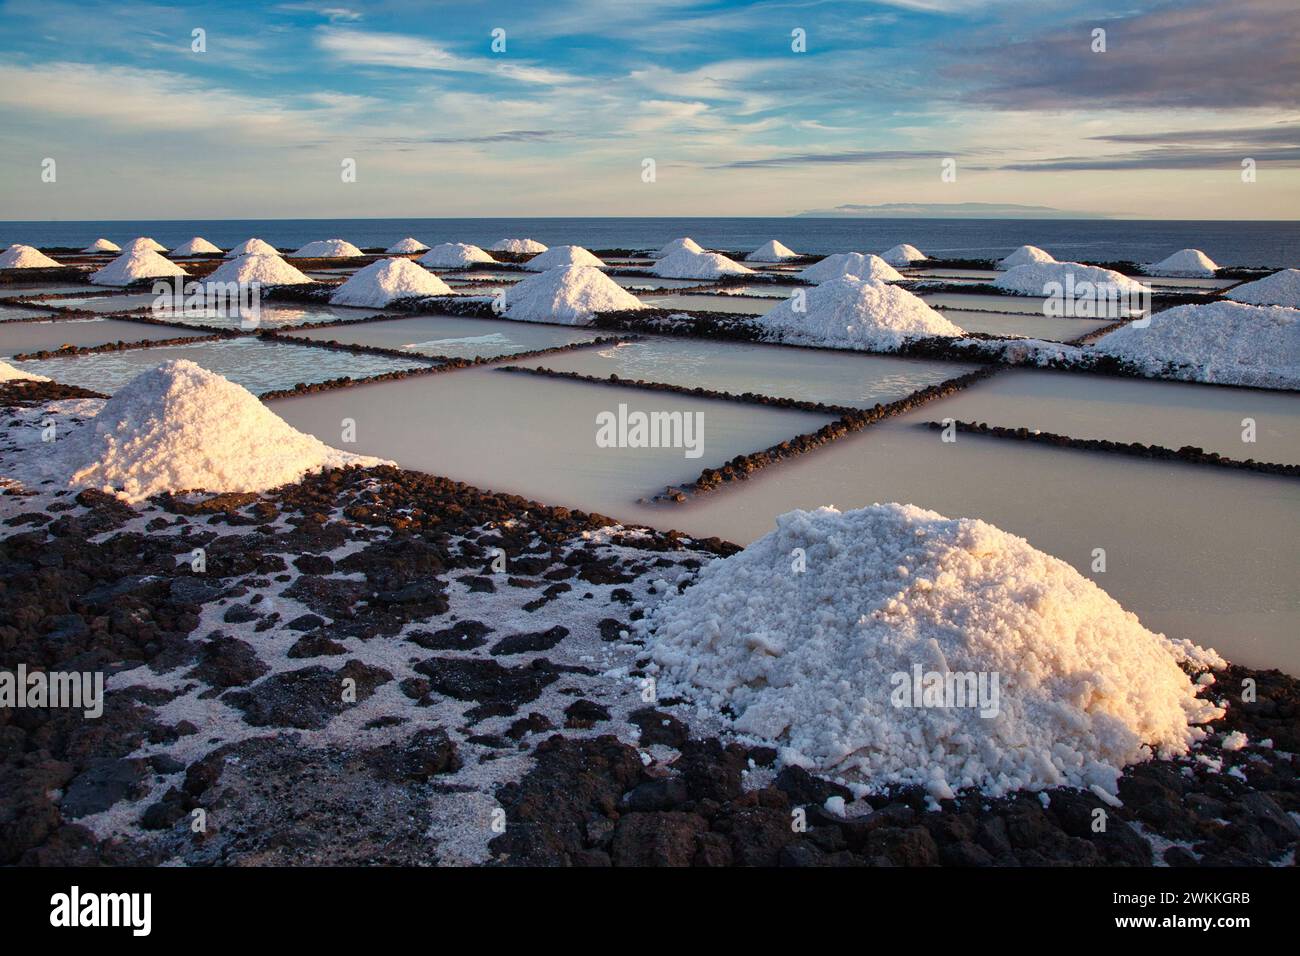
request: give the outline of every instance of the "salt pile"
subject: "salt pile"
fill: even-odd
[[[997,288],[1018,294],[1040,296],[1051,294],[1069,294],[1074,289],[1072,297],[1090,296],[1097,291],[1141,295],[1146,289],[1141,282],[1111,270],[1075,263],[1052,262],[1014,266],[998,276],[992,284]],[[1048,286],[1059,287],[1059,291]]]
[[[505,315],[511,319],[574,325],[587,325],[595,313],[648,308],[642,302],[599,270],[588,266],[570,265],[559,267],[526,279],[507,289]]]
[[[0,382],[24,381],[43,382],[52,381],[48,377],[27,373],[6,362],[0,360]]]
[[[547,251],[547,246],[533,239],[525,238],[521,239],[502,239],[492,246],[493,251],[499,251],[520,254],[535,254]]]
[[[279,255],[279,251],[273,246],[258,238],[250,238],[232,249],[225,254],[225,258],[230,259],[249,254],[270,255]]]
[[[773,334],[774,340],[789,343],[877,351],[894,351],[910,339],[937,336],[956,337],[964,332],[912,293],[880,281],[859,279],[853,276],[842,276],[823,283],[785,300],[755,321]]]
[[[1190,277],[1213,277],[1219,266],[1203,252],[1197,249],[1183,249],[1167,257],[1159,262],[1143,266],[1143,272],[1148,275],[1157,276]]]
[[[339,287],[330,297],[331,304],[344,306],[383,307],[398,299],[421,296],[449,295],[453,291],[439,278],[411,260],[402,257],[377,261],[359,270]]]
[[[891,266],[904,267],[914,262],[925,261],[929,258],[915,246],[905,243],[896,245],[885,252],[881,254],[881,258]]]
[[[730,275],[750,275],[755,271],[721,254],[705,252],[698,252],[682,249],[663,258],[652,267],[651,271],[658,276],[667,278],[688,279],[714,279]]]
[[[94,242],[81,251],[85,253],[120,252],[121,248],[116,244],[105,238],[97,238]]]
[[[342,452],[292,428],[268,409],[248,390],[187,360],[171,360],[140,374],[109,399],[92,421],[56,446],[70,486],[90,486],[117,493],[130,502],[168,491],[255,492],[277,487],[320,469],[355,464],[368,468],[383,461]]]
[[[773,238],[746,256],[745,261],[768,263],[780,262],[792,258],[796,258],[800,255]]]
[[[265,286],[311,283],[311,279],[277,254],[255,254],[244,255],[224,263],[203,280],[211,284],[232,282],[244,284],[256,283]]]
[[[400,239],[385,251],[390,254],[407,254],[427,251],[429,247],[417,240],[411,237]]]
[[[1179,666],[1224,667],[1218,654],[1146,630],[1135,616],[1066,563],[981,520],[951,519],[911,505],[879,504],[843,514],[831,507],[779,516],[774,530],[739,553],[704,566],[694,585],[679,594],[672,588],[644,625],[660,695],[685,697],[714,712],[729,708],[738,734],[779,746],[781,762],[862,782],[871,790],[919,784],[935,799],[949,798],[958,788],[975,787],[990,795],[1064,785],[1115,793],[1123,766],[1184,753],[1206,734],[1197,725],[1222,715]]]
[[[126,286],[141,279],[167,277],[188,275],[181,267],[165,258],[154,251],[145,249],[127,250],[88,277],[92,284],[111,286]]]
[[[1152,375],[1164,375],[1191,380],[1249,386],[1294,389],[1300,388],[1300,310],[1277,307],[1259,307],[1231,302],[1213,302],[1209,304],[1181,306],[1152,314],[1146,328],[1130,323],[1098,339],[1091,348],[1097,352],[1113,355],[1138,365]]]
[[[217,246],[203,238],[196,236],[176,247],[170,252],[174,256],[186,256],[219,254],[223,251]]]
[[[41,268],[55,268],[62,267],[60,263],[31,246],[20,244],[13,244],[0,255],[0,269]]]
[[[871,254],[864,255],[855,252],[830,255],[800,272],[799,277],[811,282],[819,283],[845,275],[863,279],[874,279],[882,281],[893,281],[900,280],[904,277],[881,258]]]
[[[1300,270],[1286,269],[1261,279],[1240,285],[1225,293],[1225,297],[1248,304],[1284,306],[1290,308],[1300,308]]]
[[[309,242],[290,255],[296,258],[346,258],[359,257],[364,255],[360,249],[351,243],[341,239],[334,238]]]
[[[685,251],[700,253],[705,250],[696,241],[688,237],[683,237],[671,241],[656,252],[651,254],[653,258],[665,258],[678,252]]]
[[[1046,263],[1052,263],[1056,261],[1050,254],[1040,248],[1030,245],[1023,245],[998,263],[998,268],[1007,269],[1017,266]]]
[[[167,252],[167,248],[150,237],[139,237],[132,240],[125,246],[123,251],[146,250],[160,253]]]
[[[550,248],[522,265],[525,269],[541,272],[560,267],[572,265],[596,268],[604,268],[604,262],[583,247],[572,245],[563,245]]]
[[[421,265],[437,268],[462,268],[481,263],[496,263],[494,259],[478,246],[462,243],[445,243],[434,247],[418,260]]]

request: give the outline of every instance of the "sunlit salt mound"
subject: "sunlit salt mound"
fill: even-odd
[[[1052,263],[1056,261],[1050,254],[1038,247],[1030,245],[1023,245],[1006,257],[999,261],[998,268],[1007,269],[1017,266],[1041,263]]]
[[[180,266],[170,261],[152,250],[139,249],[132,251],[126,251],[89,276],[89,281],[94,284],[110,286],[126,286],[141,279],[180,276],[188,275]]]
[[[480,247],[471,244],[459,243],[444,243],[434,247],[417,261],[423,265],[435,268],[461,268],[483,263],[496,263],[494,259]]]
[[[904,243],[895,246],[881,254],[881,258],[889,265],[897,267],[904,267],[914,262],[925,261],[929,258],[915,246]]]
[[[62,267],[60,263],[31,246],[20,244],[13,244],[0,255],[0,269],[37,268],[55,268]]]
[[[351,464],[374,465],[381,461],[338,451],[286,424],[246,389],[187,360],[171,360],[141,374],[115,393],[88,425],[68,438],[62,452],[70,472],[69,485],[111,489],[132,502],[166,491],[262,491],[295,481],[308,472]]]
[[[254,254],[263,255],[279,255],[279,251],[273,246],[258,238],[250,238],[227,252],[224,258],[231,259],[244,255]]]
[[[1209,278],[1214,276],[1219,266],[1203,252],[1197,249],[1183,249],[1167,257],[1159,262],[1145,265],[1141,268],[1145,274],[1154,276],[1195,277]]]
[[[533,271],[542,272],[564,266],[583,266],[595,268],[604,268],[604,262],[583,247],[572,245],[561,245],[549,249],[523,264],[523,268]]]
[[[648,308],[644,304],[598,269],[591,266],[562,266],[523,280],[507,290],[505,315],[510,319],[575,325],[587,325],[595,313]]]
[[[697,253],[705,251],[693,238],[683,237],[671,241],[651,256],[655,258],[664,258],[682,251]]]
[[[882,281],[898,281],[904,277],[881,258],[871,254],[864,255],[855,252],[830,255],[800,272],[799,277],[811,282],[819,283],[845,275],[863,279],[876,279]]]
[[[547,246],[535,240],[527,238],[520,239],[502,239],[492,246],[492,250],[520,254],[535,254],[547,251]]]
[[[803,296],[792,296],[754,321],[769,331],[774,340],[789,343],[877,351],[894,351],[910,339],[939,336],[954,337],[964,332],[912,293],[880,281],[859,279],[853,276],[841,276],[806,290]]]
[[[100,237],[81,251],[85,253],[96,253],[121,252],[121,247],[107,239]]]
[[[138,250],[146,250],[161,253],[168,252],[167,247],[158,242],[150,237],[139,237],[130,241],[122,250],[128,252]]]
[[[1213,302],[1208,304],[1182,306],[1151,314],[1148,326],[1125,325],[1095,341],[1092,350],[1122,358],[1145,369],[1148,373],[1198,381],[1250,386],[1293,389],[1300,388],[1300,310],[1278,307],[1259,307],[1231,302]]]
[[[650,270],[659,277],[682,279],[715,279],[731,275],[753,275],[753,270],[721,254],[706,252],[694,252],[684,249],[673,253],[661,259]]]
[[[330,297],[331,304],[344,306],[381,307],[399,299],[422,296],[450,295],[452,291],[441,279],[413,261],[402,257],[377,261],[359,270],[339,287]]]
[[[779,516],[774,530],[739,553],[704,566],[695,584],[652,610],[645,629],[660,695],[683,696],[712,711],[729,708],[737,733],[778,745],[782,762],[860,780],[873,789],[918,784],[939,800],[970,786],[992,795],[1064,785],[1115,792],[1121,767],[1147,759],[1184,753],[1205,734],[1197,725],[1222,715],[1178,665],[1224,666],[1217,654],[1149,631],[1103,591],[1065,562],[1034,549],[1027,541],[976,519],[951,519],[911,505],[879,504],[844,514],[830,507]]]
[[[1244,303],[1259,305],[1277,305],[1292,308],[1300,308],[1300,270],[1286,269],[1261,279],[1240,285],[1225,293],[1225,297]]]
[[[359,257],[364,255],[360,249],[351,243],[341,239],[334,238],[325,240],[320,240],[307,243],[291,255],[296,258],[346,258]]]
[[[1014,266],[999,275],[991,284],[1000,289],[1022,295],[1044,296],[1050,294],[1067,295],[1073,298],[1113,293],[1140,294],[1145,288],[1141,282],[1111,270],[1069,262],[1051,262]]]
[[[0,382],[26,381],[41,382],[45,382],[52,381],[48,377],[27,373],[4,361],[0,361]]]
[[[277,254],[248,254],[225,262],[204,279],[205,283],[226,283],[231,282],[247,284],[257,283],[264,286],[311,283],[311,279]]]
[[[385,251],[390,254],[408,254],[427,251],[429,247],[426,245],[411,237],[400,239]]]
[[[797,258],[799,254],[773,238],[746,256],[745,261],[765,263],[779,262],[793,258]]]
[[[219,254],[223,251],[214,244],[201,237],[196,236],[171,250],[171,256],[188,256]]]

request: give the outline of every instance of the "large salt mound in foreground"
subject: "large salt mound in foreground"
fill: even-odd
[[[55,268],[62,267],[60,263],[31,246],[20,244],[14,244],[0,254],[0,269],[41,268]]]
[[[201,237],[196,236],[176,247],[170,252],[174,256],[186,256],[219,254],[223,251],[214,244]]]
[[[1217,654],[1153,633],[1074,567],[983,521],[945,517],[911,505],[880,504],[843,514],[830,507],[778,517],[775,529],[739,553],[704,566],[694,585],[652,610],[644,627],[660,695],[685,697],[714,712],[729,707],[737,733],[779,746],[782,762],[863,782],[871,789],[920,784],[937,800],[970,786],[992,795],[1064,785],[1116,792],[1119,773],[1127,764],[1184,753],[1205,733],[1195,725],[1222,716],[1178,665],[1224,666]],[[996,674],[998,695],[985,694],[988,717],[975,706],[942,706],[910,695],[919,675],[983,675],[989,692]]]
[[[881,258],[872,254],[865,255],[853,252],[830,255],[800,272],[798,277],[810,282],[821,283],[842,276],[850,276],[862,279],[874,279],[882,281],[898,281],[904,277]]]
[[[258,283],[264,286],[312,283],[311,279],[277,254],[247,254],[224,263],[204,279],[205,283],[220,283],[233,282],[247,284]]]
[[[898,244],[881,254],[880,258],[890,265],[897,267],[904,267],[914,262],[925,261],[929,258],[912,244]]]
[[[261,255],[279,255],[279,251],[273,246],[258,238],[250,238],[227,252],[224,258],[231,259],[244,255],[254,254]]]
[[[331,304],[344,306],[383,307],[398,299],[421,296],[449,295],[453,292],[441,279],[409,259],[396,258],[378,261],[358,271],[338,288],[330,297]]]
[[[1145,274],[1155,276],[1192,277],[1213,277],[1219,266],[1203,252],[1197,249],[1184,249],[1172,254],[1159,262],[1145,265],[1142,270]]]
[[[730,275],[751,275],[754,271],[719,253],[695,252],[683,249],[664,257],[653,266],[651,271],[659,277],[682,279],[715,279]]]
[[[1277,307],[1259,307],[1229,302],[1215,302],[1202,305],[1182,306],[1151,314],[1148,326],[1125,325],[1095,341],[1093,351],[1117,356],[1141,367],[1151,374],[1208,382],[1262,387],[1300,389],[1300,310]]]
[[[529,238],[516,238],[512,239],[502,239],[492,246],[492,250],[520,254],[537,254],[547,251],[548,247],[540,242]]]
[[[599,270],[588,266],[562,266],[528,278],[507,289],[505,315],[511,319],[574,325],[587,325],[595,313],[648,308],[642,302]]]
[[[71,486],[90,486],[113,492],[132,502],[166,491],[256,492],[274,488],[321,469],[356,464],[366,467],[384,463],[379,460],[342,452],[292,428],[244,388],[187,360],[170,360],[136,377],[105,403],[97,416],[58,447]]]
[[[1288,308],[1300,308],[1300,270],[1286,269],[1261,279],[1240,285],[1225,293],[1225,297],[1248,304],[1284,306]]]
[[[461,268],[483,263],[495,264],[496,260],[478,246],[462,243],[444,243],[434,247],[418,260],[421,265],[437,268]]]
[[[1141,282],[1114,271],[1076,263],[1051,262],[1015,266],[1000,274],[992,283],[996,288],[1022,295],[1044,296],[1050,294],[1049,285],[1059,286],[1062,294],[1068,293],[1067,283],[1073,281],[1074,297],[1084,297],[1087,287],[1081,288],[1084,283],[1090,284],[1095,292],[1100,291],[1103,295],[1110,291],[1141,295],[1145,288]]]
[[[427,251],[430,247],[412,237],[406,237],[395,243],[385,251],[390,254],[408,254]]]
[[[137,249],[124,252],[91,275],[88,280],[94,284],[112,286],[126,286],[141,279],[181,276],[188,275],[182,268],[152,250]]]
[[[572,265],[602,268],[605,263],[583,247],[572,245],[561,245],[549,249],[523,264],[523,268],[532,271],[542,272],[559,267]]]
[[[360,257],[365,255],[359,248],[347,241],[337,238],[309,242],[290,255],[295,258],[349,258]]]
[[[52,380],[47,377],[28,373],[21,370],[10,364],[0,360],[0,382],[26,381],[41,382],[48,382]]]
[[[688,237],[682,237],[671,241],[656,252],[651,254],[653,258],[665,258],[679,252],[686,251],[696,253],[700,253],[705,250],[692,238]]]
[[[800,255],[773,238],[746,256],[744,261],[766,263],[774,263],[797,257]]]
[[[755,320],[758,325],[772,332],[775,340],[788,343],[877,351],[894,351],[909,339],[935,336],[956,337],[964,332],[911,292],[874,280],[864,280],[851,276],[842,276],[806,290],[803,300],[804,312],[796,311],[801,299],[794,295]]]
[[[121,252],[121,247],[107,239],[100,237],[81,251],[85,253],[90,253]]]
[[[1038,247],[1030,245],[1023,245],[999,262],[998,267],[1002,269],[1008,269],[1016,266],[1049,263],[1056,262],[1055,257]]]

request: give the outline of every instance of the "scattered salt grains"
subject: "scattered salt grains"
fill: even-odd
[[[845,801],[843,797],[838,795],[834,795],[827,797],[822,808],[834,816],[842,818],[846,817]]]
[[[1248,743],[1248,739],[1247,735],[1239,731],[1233,731],[1223,736],[1221,747],[1224,751],[1233,752],[1242,750]]]

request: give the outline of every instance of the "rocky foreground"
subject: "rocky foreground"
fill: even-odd
[[[977,865],[1293,865],[1300,832],[1300,791],[1293,755],[1300,752],[1300,682],[1279,673],[1229,667],[1209,692],[1229,709],[1192,756],[1131,767],[1120,784],[1121,807],[1085,791],[1057,790],[993,801],[968,793],[927,812],[923,792],[902,791],[855,800],[848,788],[776,764],[776,752],[719,738],[720,721],[701,726],[683,702],[653,699],[642,680],[635,622],[665,588],[687,586],[701,565],[735,546],[642,529],[394,468],[335,470],[267,494],[158,496],[136,509],[100,492],[0,486],[0,669],[103,672],[108,692],[100,718],[69,709],[0,708],[0,864]],[[0,388],[0,476],[14,455],[31,454],[30,429],[74,413],[82,394],[53,384]],[[1254,701],[1241,700],[1246,680],[1254,680]]]

